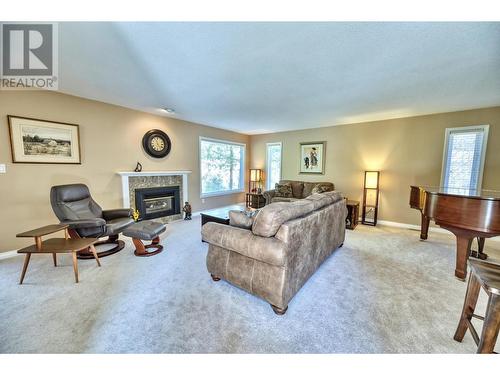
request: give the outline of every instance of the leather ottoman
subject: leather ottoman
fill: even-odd
[[[151,256],[159,253],[163,250],[163,246],[160,243],[159,235],[166,231],[166,225],[162,223],[151,221],[141,221],[133,224],[125,229],[122,234],[125,236],[131,237],[136,248],[134,252],[135,256]],[[151,244],[146,245],[141,241],[151,241]],[[153,248],[157,250],[148,251],[149,248]]]

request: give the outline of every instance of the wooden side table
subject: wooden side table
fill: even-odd
[[[358,225],[359,215],[359,208],[360,202],[358,201],[347,200],[346,204],[347,206],[348,214],[346,218],[346,228],[352,230],[354,230],[357,225]]]
[[[57,253],[71,253],[73,260],[73,266],[76,284],[79,282],[77,255],[78,252],[89,248],[93,254],[99,267],[101,266],[94,244],[99,240],[96,238],[69,238],[67,227],[69,226],[57,224],[58,225],[50,225],[25,232],[16,235],[16,237],[34,237],[35,244],[17,251],[21,254],[26,254],[20,280],[20,284],[22,284],[27,270],[30,259],[32,254],[52,254],[55,268],[57,265]],[[54,233],[64,230],[65,234],[65,238],[53,238],[42,241],[42,236]]]
[[[264,197],[262,193],[246,193],[246,207],[251,208],[258,209],[264,207],[266,202]]]

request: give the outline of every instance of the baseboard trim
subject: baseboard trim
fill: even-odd
[[[415,230],[420,232],[421,227],[418,225],[409,224],[390,221],[382,220],[378,220],[377,223],[383,226],[387,226],[400,228],[405,229]],[[446,234],[452,236],[454,235],[449,231],[445,229],[438,227],[434,226],[430,226],[429,228],[429,232],[434,233]],[[500,236],[489,238],[488,237],[488,241],[500,241]]]
[[[421,227],[418,225],[396,222],[384,220],[378,220],[376,223],[384,226],[388,226],[406,229],[415,230],[420,231]],[[444,229],[443,228],[430,226],[429,228],[429,232],[433,232],[437,233],[448,234],[452,235],[452,233]]]
[[[5,259],[7,259],[16,256],[21,255],[17,253],[17,250],[13,250],[11,251],[1,252],[0,255],[0,260]]]

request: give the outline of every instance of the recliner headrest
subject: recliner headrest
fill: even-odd
[[[90,193],[88,187],[84,184],[69,184],[65,185],[52,186],[51,190],[51,203],[71,202],[78,201],[83,199],[90,198]]]

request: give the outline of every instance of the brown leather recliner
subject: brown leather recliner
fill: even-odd
[[[124,242],[118,239],[119,233],[135,222],[131,217],[131,209],[123,209],[103,210],[92,198],[89,190],[87,186],[83,184],[70,184],[65,185],[54,186],[51,188],[50,199],[52,208],[55,214],[62,224],[69,224],[69,233],[72,238],[85,237],[90,237],[99,238],[108,236],[107,240],[96,243],[96,245],[105,244],[115,244],[116,246],[110,249],[104,251],[98,252],[98,256],[101,257],[113,254],[124,248]],[[81,251],[77,256],[82,259],[93,259],[93,255],[91,252]]]

